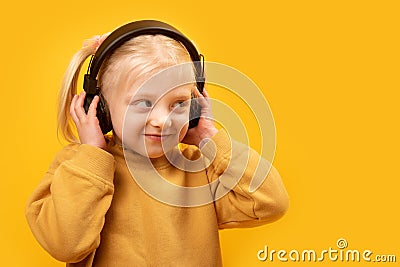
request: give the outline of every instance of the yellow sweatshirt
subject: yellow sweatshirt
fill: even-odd
[[[258,163],[259,157],[257,153],[236,142],[231,143],[227,133],[221,130],[200,151],[197,147],[187,145],[179,146],[183,155],[189,159],[209,160],[210,165],[206,169],[195,172],[188,172],[171,165],[165,156],[151,161],[154,167],[161,176],[172,183],[183,186],[197,186],[217,181],[217,185],[209,190],[213,194],[222,189],[231,188],[226,195],[210,203],[194,207],[181,207],[165,204],[155,199],[144,192],[132,176],[125,159],[130,156],[138,162],[140,170],[140,155],[124,150],[121,146],[110,141],[106,150],[83,144],[72,144],[65,147],[58,153],[42,180],[28,201],[26,208],[26,218],[35,237],[44,249],[56,259],[67,263],[67,266],[222,266],[218,229],[241,227],[253,227],[277,220],[286,212],[288,205],[288,197],[278,172],[272,167],[267,177],[257,190],[250,193],[249,186]],[[228,176],[223,179],[219,179],[228,167],[243,165],[243,158],[231,152],[236,148],[240,151],[250,151],[247,167],[241,171],[231,168],[230,172],[239,172],[241,179],[234,187]],[[214,160],[211,151],[216,152]],[[261,164],[269,165],[265,160]]]

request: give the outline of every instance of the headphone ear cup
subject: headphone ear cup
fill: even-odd
[[[96,115],[99,121],[99,124],[103,134],[105,134],[112,130],[113,128],[111,120],[111,118],[108,107],[104,98],[100,93],[99,96],[99,100],[96,111]],[[95,95],[91,94],[87,94],[84,101],[84,105],[83,106],[86,113],[87,113]]]
[[[113,128],[110,114],[106,101],[103,96],[104,95],[99,94],[100,99],[97,108],[97,114],[96,114],[99,121],[100,126],[103,134],[105,134],[112,130]]]
[[[199,102],[194,96],[191,100],[190,108],[189,123],[189,128],[193,128],[197,126],[200,118],[202,106],[199,104]]]

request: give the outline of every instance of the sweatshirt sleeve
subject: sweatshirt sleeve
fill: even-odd
[[[84,144],[78,145],[74,144],[66,147],[58,153],[40,183],[27,202],[25,212],[27,220],[33,234],[42,247],[58,260],[65,262],[79,262],[93,252],[100,245],[100,235],[105,219],[105,215],[111,204],[114,189],[113,180],[115,167],[114,158],[111,154],[99,148]]]
[[[216,199],[215,205],[220,230],[226,228],[249,227],[253,227],[275,221],[282,217],[288,209],[289,203],[289,198],[278,171],[266,160],[260,156],[257,152],[245,145],[230,139],[228,135],[224,130],[220,130],[210,141],[203,146],[202,151],[203,155],[212,160],[210,165],[207,170],[209,182],[218,180],[214,193]],[[257,184],[259,188],[252,188]]]

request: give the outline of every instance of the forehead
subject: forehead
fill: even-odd
[[[127,96],[131,98],[136,95],[143,95],[160,96],[168,94],[190,94],[195,88],[195,77],[193,69],[193,64],[188,64],[186,63],[177,65],[160,68],[156,69],[149,73],[144,74],[139,77],[133,78],[133,81],[128,84],[127,92]]]

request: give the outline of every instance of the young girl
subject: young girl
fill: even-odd
[[[58,120],[60,132],[69,143],[55,157],[44,177],[28,201],[26,208],[26,217],[34,236],[45,250],[58,260],[66,262],[68,266],[222,266],[218,229],[256,226],[278,220],[288,208],[288,197],[277,170],[272,167],[261,185],[256,191],[250,192],[249,186],[259,164],[269,165],[266,161],[259,161],[259,154],[230,139],[226,131],[216,129],[210,117],[210,102],[206,89],[200,94],[195,83],[179,85],[172,89],[164,90],[145,85],[153,75],[180,64],[194,64],[185,46],[173,38],[160,34],[150,34],[138,35],[125,41],[104,60],[98,76],[98,83],[110,113],[113,134],[103,135],[96,112],[100,97],[95,95],[86,113],[84,107],[86,92],[77,95],[77,80],[81,66],[87,57],[94,54],[106,37],[97,37],[88,42],[73,58],[66,73],[60,95]],[[179,187],[192,187],[208,185],[212,200],[200,205],[186,205],[193,197],[189,194],[180,194],[178,198],[182,205],[171,204],[143,190],[139,180],[151,184],[155,173]],[[188,160],[203,161],[206,168],[195,171],[186,171],[170,162],[170,153],[176,151]],[[190,107],[193,96],[200,101],[201,113],[197,126],[189,128]],[[248,151],[248,159],[243,170],[228,167],[243,165],[243,157],[236,156],[238,151]],[[165,196],[174,198],[176,192],[153,184]],[[232,185],[228,177],[240,175],[240,181]],[[148,165],[140,165],[149,160],[155,172],[151,172]],[[222,190],[227,192],[217,198],[213,197]],[[79,139],[73,134],[75,124]],[[131,164],[139,164],[131,169]]]

